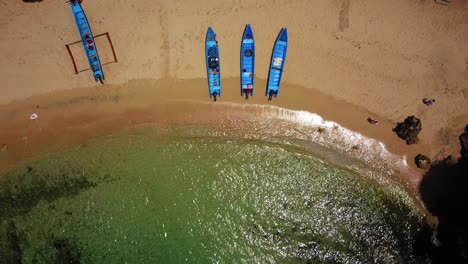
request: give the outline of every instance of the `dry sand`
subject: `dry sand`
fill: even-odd
[[[169,119],[187,119],[188,105],[168,117],[164,107],[160,105],[160,97],[171,98],[182,96],[201,101],[208,101],[204,55],[204,40],[207,27],[212,25],[219,39],[223,88],[222,101],[270,104],[317,113],[346,127],[383,141],[392,152],[407,156],[410,165],[415,154],[422,153],[434,158],[449,154],[459,154],[458,136],[468,121],[468,0],[453,0],[447,7],[429,0],[335,1],[264,0],[254,1],[231,0],[169,1],[142,0],[136,1],[84,0],[83,5],[94,34],[109,32],[120,62],[104,65],[107,86],[97,87],[89,70],[74,75],[71,62],[64,45],[78,40],[79,36],[68,4],[61,1],[45,0],[39,3],[0,0],[0,78],[2,82],[0,102],[0,144],[8,144],[8,150],[0,153],[0,166],[7,166],[41,151],[46,152],[48,145],[70,146],[85,139],[133,124]],[[256,42],[256,94],[247,102],[240,97],[238,84],[240,39],[246,22],[252,24]],[[273,43],[280,30],[284,26],[288,27],[290,41],[281,91],[278,99],[268,103],[263,95]],[[423,126],[419,145],[406,146],[390,129],[409,114],[421,118]],[[111,52],[104,38],[98,38],[96,42],[103,63],[112,61]],[[72,46],[80,70],[88,68],[80,44]],[[421,103],[423,97],[435,98],[437,103],[429,108]],[[371,126],[365,121],[369,115],[380,120],[379,126]],[[28,116],[33,112],[39,113],[39,119],[32,122]]]

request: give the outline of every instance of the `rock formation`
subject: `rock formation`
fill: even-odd
[[[409,116],[401,123],[397,123],[397,126],[392,130],[409,145],[418,143],[418,135],[422,128],[421,120],[414,116]]]
[[[426,156],[421,154],[418,154],[415,158],[415,162],[418,168],[424,169],[428,169],[429,168],[431,164],[431,160]]]
[[[439,244],[428,251],[432,253],[433,263],[468,263],[468,214],[465,214],[468,210],[468,125],[467,125],[463,134],[459,136],[461,147],[461,156],[458,160],[454,156],[449,156],[443,160],[434,162],[426,172],[420,184],[419,189],[420,196],[424,203],[426,208],[438,219],[437,231],[435,237]]]
[[[459,139],[460,141],[461,149],[460,153],[462,157],[462,158],[468,161],[468,124],[465,126],[464,133],[460,135]]]
[[[454,155],[450,155],[446,157],[443,161],[446,166],[450,167],[454,166],[458,164],[458,159],[453,156]]]

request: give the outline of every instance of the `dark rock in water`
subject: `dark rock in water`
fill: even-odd
[[[13,221],[2,221],[0,224],[0,263],[12,263],[10,264],[22,263],[22,251],[20,245],[20,241],[16,227]]]
[[[456,165],[458,161],[453,155],[448,155],[450,156],[447,156],[444,160],[445,165],[450,166],[448,167],[454,166]]]
[[[428,169],[429,168],[431,164],[431,160],[426,156],[421,154],[418,154],[415,158],[415,162],[418,168],[424,169]]]
[[[460,153],[463,158],[468,159],[468,123],[465,127],[463,135],[462,133],[459,138],[461,146],[461,149]]]
[[[414,116],[409,116],[401,123],[397,123],[397,126],[392,130],[409,145],[418,143],[418,135],[422,128],[421,120]]]

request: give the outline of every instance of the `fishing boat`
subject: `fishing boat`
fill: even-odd
[[[103,84],[104,77],[97,49],[92,32],[85,14],[81,6],[82,0],[71,0],[70,3],[75,20],[82,42],[89,64],[96,82],[99,81]]]
[[[245,93],[245,98],[248,99],[249,93],[252,97],[254,93],[254,75],[255,53],[255,46],[253,34],[250,24],[247,24],[243,35],[241,47],[241,52],[240,56],[241,60],[241,93],[242,97]]]
[[[276,40],[273,51],[271,59],[269,74],[268,83],[266,93],[269,97],[268,98],[269,102],[274,96],[276,98],[278,95],[281,80],[285,62],[287,51],[288,42],[287,29],[283,28],[279,34]]]
[[[214,101],[216,101],[218,96],[221,97],[220,71],[219,51],[215,33],[210,26],[207,31],[206,40],[206,45],[205,49],[206,53],[206,61],[210,98],[214,98]]]

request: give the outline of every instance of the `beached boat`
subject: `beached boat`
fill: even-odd
[[[243,35],[241,47],[241,93],[242,97],[245,93],[245,97],[247,100],[249,94],[253,97],[254,91],[254,78],[255,50],[255,46],[253,33],[250,24],[247,24]]]
[[[271,59],[268,82],[266,93],[269,97],[270,101],[274,95],[275,99],[278,95],[281,80],[285,62],[287,51],[288,42],[287,29],[283,28],[278,36],[274,46],[273,53]]]
[[[220,71],[219,53],[218,44],[216,39],[216,35],[210,26],[207,31],[206,40],[206,45],[205,49],[206,53],[206,61],[210,98],[214,98],[216,102],[217,96],[221,97]]]
[[[94,77],[95,81],[99,81],[103,84],[104,77],[100,61],[92,32],[85,14],[81,6],[82,0],[71,0],[70,3],[72,9],[76,24],[78,28],[84,49],[91,69]]]

